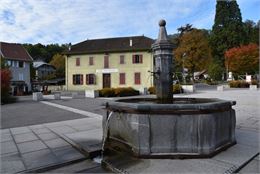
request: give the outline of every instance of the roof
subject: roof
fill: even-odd
[[[101,53],[118,52],[139,51],[149,51],[151,50],[151,46],[154,41],[154,40],[145,36],[133,36],[131,37],[127,37],[109,38],[101,39],[87,40],[71,46],[71,49],[65,52],[64,54],[86,54]],[[132,47],[131,45],[132,42]]]
[[[12,43],[0,42],[0,48],[2,56],[7,59],[11,59],[23,61],[30,61],[34,60],[32,58],[26,50],[21,44],[16,43]]]
[[[33,63],[33,67],[36,68],[38,68],[43,65],[52,66],[55,70],[56,68],[54,66],[43,61],[34,61]]]

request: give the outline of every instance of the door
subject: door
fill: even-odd
[[[103,74],[103,88],[110,88],[111,86],[111,75],[109,74]]]

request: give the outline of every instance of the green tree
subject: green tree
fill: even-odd
[[[210,43],[213,57],[215,60],[220,62],[220,65],[224,67],[224,55],[225,51],[229,49],[240,45],[241,44],[245,43],[245,38],[244,36],[245,34],[240,10],[236,0],[231,0],[221,1],[217,0],[216,9],[215,19],[210,39]]]
[[[196,29],[192,29],[194,30],[187,32],[182,35],[180,39],[180,43],[177,49],[175,50],[174,55],[176,59],[176,62],[177,66],[181,66],[186,68],[188,69],[190,73],[194,74],[195,71],[200,71],[206,69],[207,69],[207,65],[211,62],[211,53],[208,42],[207,36],[206,36],[204,31]]]
[[[56,69],[56,76],[57,78],[61,78],[65,77],[65,59],[63,55],[59,54],[55,54],[50,62],[50,64],[54,66]]]
[[[259,25],[257,25],[254,21],[250,20],[246,20],[243,24],[244,25],[246,44],[253,43],[255,43],[259,45]]]
[[[208,74],[212,80],[217,81],[223,80],[222,79],[223,71],[223,67],[221,66],[219,62],[213,62],[209,65],[208,70]]]

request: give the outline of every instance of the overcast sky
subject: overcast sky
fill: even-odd
[[[163,18],[167,21],[167,28],[168,34],[176,33],[177,28],[188,23],[192,24],[194,27],[201,28],[211,29],[214,20],[216,0],[0,0],[0,41],[20,43],[41,43],[45,44],[56,43],[71,43],[73,44],[88,39],[115,37],[127,36],[144,35],[153,38],[157,38],[158,28],[158,21]],[[241,10],[243,20],[250,19],[256,22],[260,19],[260,0],[237,0]]]

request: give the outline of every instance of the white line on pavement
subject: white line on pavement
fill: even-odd
[[[102,115],[97,114],[90,112],[82,110],[77,109],[70,107],[62,105],[49,102],[45,101],[40,101],[41,103],[55,107],[66,110],[72,112],[83,115],[89,117],[93,117],[98,119],[102,119]]]

